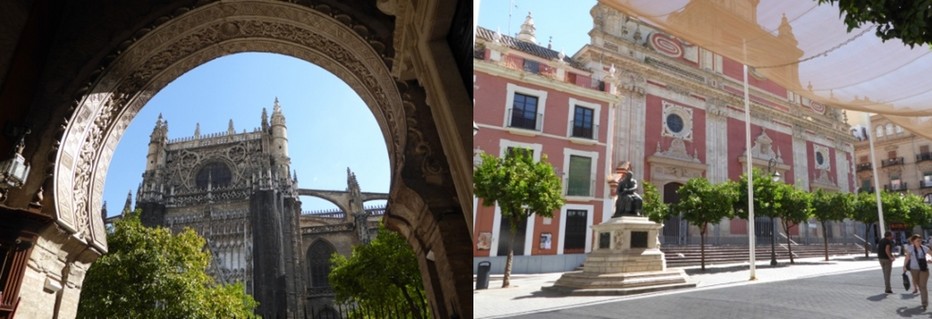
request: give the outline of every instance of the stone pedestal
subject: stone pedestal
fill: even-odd
[[[664,255],[659,249],[658,234],[663,225],[649,221],[647,217],[623,216],[614,218],[602,224],[593,226],[596,237],[596,244],[584,263],[584,270],[566,273],[550,287],[542,287],[546,291],[554,291],[574,295],[622,295],[643,293],[671,289],[695,287],[696,283],[690,280],[682,269],[667,270]]]

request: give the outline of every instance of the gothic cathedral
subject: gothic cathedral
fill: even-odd
[[[334,251],[349,256],[354,245],[366,242],[375,232],[384,209],[365,209],[362,204],[368,200],[389,198],[387,194],[361,192],[354,174],[347,169],[348,186],[345,191],[299,189],[296,173],[291,173],[285,117],[276,97],[270,120],[264,107],[261,116],[261,127],[249,132],[236,133],[231,119],[226,132],[201,135],[198,127],[192,136],[168,140],[168,122],[160,116],[151,135],[143,180],[137,192],[136,208],[142,210],[141,219],[146,226],[166,226],[176,233],[188,226],[205,238],[213,257],[209,272],[217,281],[222,283],[243,282],[247,290],[260,304],[256,313],[266,318],[302,318],[335,312],[332,292],[326,280],[330,270],[329,257]],[[321,197],[334,203],[340,210],[326,213],[302,213],[300,195]]]

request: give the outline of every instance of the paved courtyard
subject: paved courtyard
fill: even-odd
[[[542,292],[539,287],[552,285],[562,274],[558,273],[512,276],[512,288],[501,288],[501,275],[493,276],[488,289],[474,292],[475,318],[746,318],[882,318],[913,317],[932,318],[932,312],[921,311],[919,296],[904,292],[897,270],[902,266],[900,258],[895,264],[893,280],[894,294],[884,294],[879,264],[874,258],[866,259],[861,255],[833,256],[827,263],[823,258],[798,259],[796,264],[790,266],[787,260],[781,260],[778,266],[772,267],[766,262],[757,262],[757,280],[749,281],[748,264],[725,265],[710,267],[703,273],[696,267],[686,268],[687,274],[699,283],[696,288],[629,296],[565,296]]]

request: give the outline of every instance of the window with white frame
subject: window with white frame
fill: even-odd
[[[532,96],[519,93],[515,93],[514,100],[510,114],[511,116],[509,126],[512,127],[528,129],[533,130],[537,130],[537,105],[538,101],[537,97]]]
[[[594,111],[593,109],[577,105],[574,109],[572,136],[582,138],[593,139],[593,115]]]
[[[586,239],[587,238],[586,234],[588,227],[588,211],[581,209],[566,209],[566,219],[564,228],[565,234],[564,239],[564,253],[583,253],[585,249]]]
[[[506,85],[507,92],[507,96],[505,108],[506,112],[505,117],[506,121],[504,124],[505,127],[539,131],[543,131],[543,122],[546,106],[547,92],[543,90],[537,90],[520,86],[510,83]]]
[[[889,123],[885,125],[885,133],[888,137],[889,136],[894,134],[894,131],[893,124]]]
[[[883,126],[877,126],[876,129],[876,137],[883,137],[884,135],[884,131]]]
[[[573,98],[569,98],[569,111],[568,116],[569,120],[568,129],[569,136],[575,138],[594,139],[598,139],[599,133],[600,110],[601,105],[597,103],[591,103]]]
[[[599,154],[596,152],[583,151],[564,147],[563,182],[566,196],[575,196],[590,197],[595,196],[595,179]]]

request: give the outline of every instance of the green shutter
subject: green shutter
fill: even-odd
[[[567,195],[582,196],[591,196],[590,192],[591,182],[591,166],[592,158],[587,157],[571,155],[570,160]]]

